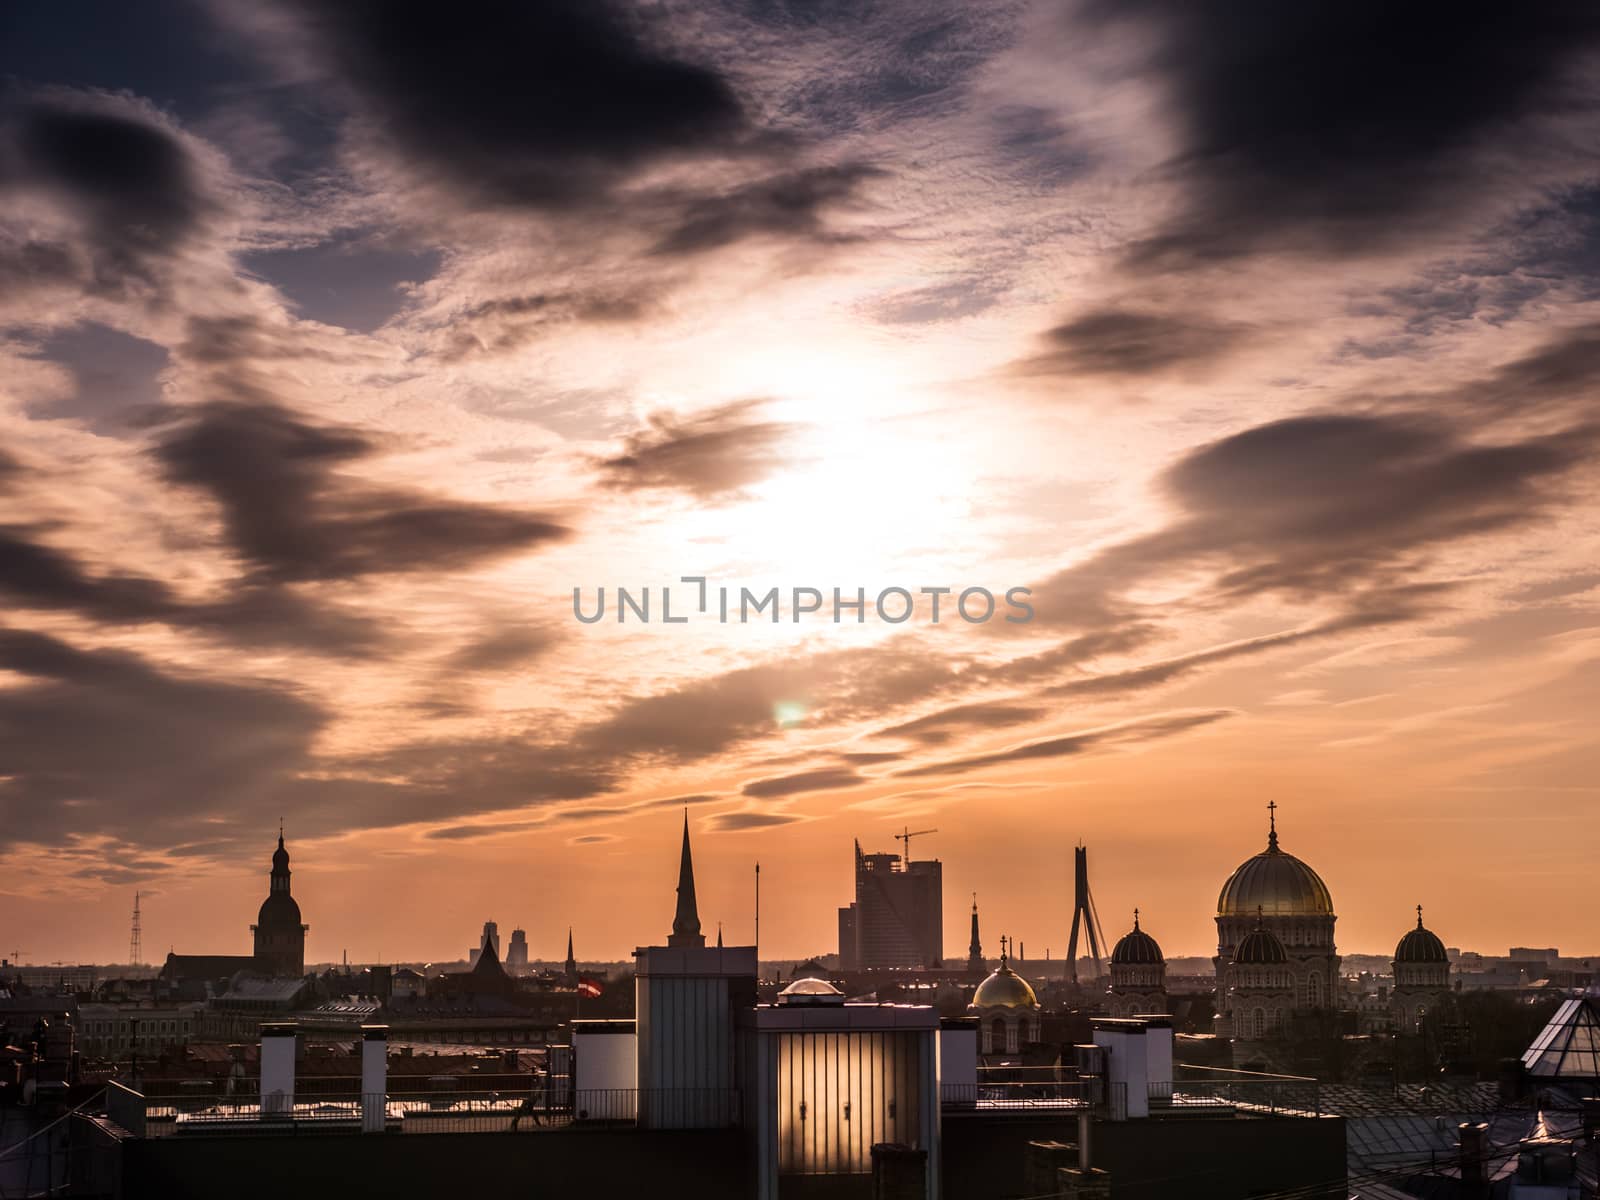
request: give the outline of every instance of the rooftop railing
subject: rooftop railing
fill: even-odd
[[[149,1098],[119,1085],[107,1102],[107,1116],[128,1132],[145,1138],[225,1134],[309,1134],[341,1132],[434,1133],[459,1132],[533,1132],[583,1125],[636,1125],[642,1113],[663,1114],[670,1125],[679,1117],[698,1127],[739,1125],[742,1113],[739,1092],[731,1089],[686,1089],[506,1090],[470,1088],[373,1094],[302,1091],[298,1081],[293,1099],[281,1096],[182,1094]]]
[[[1321,1116],[1320,1084],[1315,1078],[1183,1065],[1174,1065],[1172,1081],[1151,1081],[1148,1088],[1151,1110],[1226,1109],[1268,1115],[1293,1116]]]

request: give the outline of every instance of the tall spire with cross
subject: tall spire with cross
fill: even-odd
[[[1269,830],[1268,853],[1279,851],[1278,840],[1275,825],[1275,811],[1277,806],[1275,801],[1269,801],[1267,808],[1269,812]]]
[[[677,902],[672,934],[668,938],[668,947],[704,947],[705,941],[698,913],[689,833],[688,812],[686,807],[684,817],[679,881],[677,889]]]
[[[976,893],[973,893],[973,897],[971,917],[971,927],[968,962],[968,971],[981,973],[985,965],[979,933],[979,923]]]

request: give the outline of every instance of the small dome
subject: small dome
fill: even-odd
[[[1038,1002],[1035,993],[1027,981],[1011,970],[1003,958],[1001,966],[979,984],[974,994],[970,1007],[975,1009],[986,1008],[1038,1008]]]
[[[792,982],[778,993],[778,1003],[786,1005],[843,1003],[844,995],[840,989],[827,980],[811,977],[803,977]]]
[[[1402,937],[1397,945],[1394,957],[1396,962],[1419,964],[1436,964],[1448,962],[1448,956],[1441,940],[1423,926],[1420,906],[1418,906],[1417,926]]]
[[[1218,914],[1225,917],[1249,916],[1259,911],[1267,916],[1332,916],[1334,912],[1329,890],[1318,874],[1304,862],[1280,849],[1274,823],[1270,831],[1267,849],[1242,863],[1225,883],[1219,895]]]
[[[1136,909],[1133,929],[1119,940],[1113,950],[1110,961],[1115,965],[1159,965],[1165,962],[1160,947],[1153,937],[1140,928],[1138,914]]]
[[[1269,930],[1259,925],[1242,939],[1235,951],[1233,960],[1234,964],[1249,965],[1281,964],[1287,962],[1288,958],[1285,948],[1279,938]]]

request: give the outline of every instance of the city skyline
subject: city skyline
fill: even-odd
[[[404,953],[384,955],[373,958],[362,957],[359,953],[352,958],[348,945],[342,945],[337,954],[317,960],[309,951],[304,960],[308,966],[316,962],[330,963],[407,962],[471,962],[471,954],[453,958],[446,954],[437,955]],[[530,931],[523,926],[531,926],[535,940],[522,942],[530,963],[561,963],[571,954],[574,934],[572,926],[567,927],[564,945],[548,956],[538,951],[542,922],[513,919],[509,924],[515,927],[514,934],[525,935]],[[1014,961],[1031,963],[1054,962],[1059,964],[1062,960],[1061,947],[1051,940],[1048,931],[1042,942],[1044,952],[1024,958],[1028,937],[1002,931],[990,933],[989,937],[994,946],[1001,945],[1002,939],[1011,945],[1011,956]],[[813,958],[826,958],[838,948],[814,948],[793,953],[784,953],[782,947],[767,949],[764,956],[767,961],[801,960]],[[1216,949],[1214,942],[1203,948],[1170,950],[1167,954],[1168,959],[1181,959],[1208,960],[1213,959]],[[960,946],[950,945],[945,946],[943,968],[948,969],[963,961],[967,955],[967,943],[963,941]],[[605,963],[627,963],[633,955],[630,948],[612,956],[602,953],[586,953],[581,957],[586,961]],[[1392,954],[1392,948],[1380,946],[1374,948],[1356,947],[1342,949],[1346,958],[1352,955],[1385,958]],[[1503,956],[1497,947],[1460,944],[1451,941],[1451,947],[1466,953],[1477,953],[1488,957]],[[1099,947],[1103,966],[1110,947],[1124,931],[1113,916],[1106,944]],[[1584,946],[1576,946],[1554,947],[1561,951],[1563,959],[1586,959],[1593,956],[1591,950]],[[719,917],[708,918],[720,938],[723,934],[725,924],[731,936],[744,936],[736,932],[740,923]],[[498,915],[491,914],[486,918],[480,937],[488,936],[489,929],[497,929],[499,921]],[[1531,935],[1522,937],[1520,945],[1524,948],[1543,945],[1540,938]],[[122,961],[114,957],[95,960],[92,956],[80,955],[76,961],[83,962],[97,961],[107,964],[112,964]],[[139,892],[136,896],[136,909],[133,920],[136,927],[142,927],[142,914],[137,911],[137,902],[144,894]],[[274,857],[272,877],[274,893],[278,887],[277,873],[280,867]],[[1413,919],[1420,922],[1425,906],[1418,905],[1413,908]],[[1092,953],[1085,948],[1080,954],[1078,962],[1082,963],[1092,958]],[[133,965],[160,965],[161,958],[158,954],[153,962],[141,961]],[[1140,915],[1147,925],[1150,920],[1150,914],[1137,908],[1133,910]],[[985,956],[989,961],[998,961],[999,951],[995,950]],[[973,892],[970,903],[976,908],[981,908],[977,894]],[[1406,924],[1397,935],[1397,939],[1410,931],[1412,925]],[[15,965],[41,966],[49,964],[23,962]],[[754,914],[752,910],[750,923],[753,943]],[[278,848],[282,854],[284,843],[281,833]],[[302,873],[300,887],[305,887],[306,877]],[[1507,949],[1516,948],[1518,944],[1514,939]],[[1008,911],[1005,905],[1000,905],[999,911]],[[1041,943],[1036,939],[1035,946],[1037,952]],[[862,851],[858,844],[857,849],[858,858]],[[882,857],[869,852],[868,857]],[[935,859],[936,863],[942,867],[943,861]],[[938,831],[930,830],[922,833],[931,834]],[[1278,845],[1274,835],[1271,844]],[[297,909],[294,920],[298,921],[299,914]],[[1130,921],[1122,924],[1130,924],[1134,914],[1130,914]],[[251,924],[252,935],[257,926]],[[965,916],[964,908],[957,915]],[[917,859],[918,864],[929,860]],[[966,924],[961,924],[962,931],[966,929]],[[844,936],[842,927],[838,936]],[[994,926],[989,923],[988,928],[994,930]],[[337,933],[332,940],[339,940]],[[704,892],[703,884],[698,890]],[[1268,809],[1277,807],[1274,803]],[[769,906],[769,920],[772,911]],[[1275,827],[1270,831],[1275,835]]]
[[[568,2],[352,5],[196,0],[151,15],[124,4],[6,6],[0,29],[0,916],[25,958],[119,960],[137,892],[146,954],[236,944],[260,900],[262,850],[284,821],[309,922],[307,962],[454,956],[486,917],[527,929],[534,958],[575,930],[583,957],[621,957],[663,927],[673,865],[658,850],[688,809],[705,923],[754,939],[753,865],[762,863],[761,944],[800,957],[834,948],[836,912],[854,896],[850,843],[892,852],[895,830],[937,828],[916,851],[943,861],[947,954],[964,946],[961,897],[979,893],[986,929],[1060,956],[1072,911],[1071,849],[1090,845],[1104,931],[1116,939],[1137,907],[1170,956],[1211,953],[1217,887],[1264,839],[1270,800],[1286,847],[1316,864],[1339,903],[1339,946],[1379,954],[1408,929],[1417,903],[1447,944],[1487,950],[1534,942],[1592,954],[1600,641],[1600,259],[1596,258],[1599,17],[1536,6],[1488,25],[1431,5],[1243,5],[1214,20],[1183,0],[835,5]],[[777,598],[751,620],[710,619],[699,581]],[[979,588],[997,600],[993,620],[973,621],[958,606]],[[657,606],[630,621],[618,587]],[[1007,621],[1018,588],[1033,618]]]

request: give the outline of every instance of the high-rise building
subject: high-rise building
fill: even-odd
[[[912,861],[890,853],[864,854],[856,841],[856,900],[848,910],[840,910],[841,962],[847,969],[868,970],[941,966],[943,959],[942,892],[942,865],[939,860]],[[847,945],[844,939],[847,930],[853,941]]]
[[[525,931],[519,927],[512,931],[510,943],[504,961],[505,967],[509,970],[516,970],[525,969],[528,964],[528,948]]]
[[[497,959],[500,957],[500,942],[497,924],[493,919],[484,923],[479,945],[469,949],[468,959],[469,965],[475,965],[484,948],[492,945]]]

